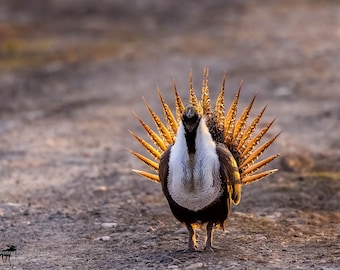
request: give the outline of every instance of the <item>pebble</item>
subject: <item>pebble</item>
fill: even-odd
[[[160,262],[163,263],[170,263],[174,261],[174,258],[166,255],[164,255],[160,258]]]
[[[172,265],[168,266],[168,269],[172,269],[175,270],[180,269],[179,266],[175,265]]]
[[[109,236],[100,236],[102,237],[98,237],[93,240],[98,241],[100,240],[101,241],[109,241],[111,237]]]
[[[10,202],[6,203],[5,203],[2,205],[10,207],[17,208],[21,207],[21,204],[17,203],[13,203]]]
[[[269,240],[268,239],[266,236],[262,235],[257,235],[255,236],[256,240],[263,241]]]
[[[26,208],[23,212],[22,214],[26,216],[29,215],[29,208]]]
[[[222,262],[222,264],[220,260],[219,264],[222,265],[223,263],[223,268],[226,269],[234,269],[239,266],[240,266],[240,264],[235,262]]]
[[[200,262],[196,263],[195,263],[184,268],[187,270],[201,269],[206,267],[204,263]]]
[[[274,213],[270,215],[265,215],[266,218],[270,219],[275,221],[276,220],[282,216],[283,215],[279,212],[275,212],[277,213]]]
[[[103,223],[102,222],[101,227],[106,228],[113,228],[117,227],[117,223],[113,222],[111,223]]]
[[[177,234],[187,234],[188,232],[187,228],[184,227],[180,229],[175,232]]]

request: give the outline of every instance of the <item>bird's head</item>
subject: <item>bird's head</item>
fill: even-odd
[[[201,117],[195,107],[190,105],[191,106],[187,106],[184,111],[182,117],[182,122],[186,131],[189,132],[193,132],[198,126],[201,119]]]

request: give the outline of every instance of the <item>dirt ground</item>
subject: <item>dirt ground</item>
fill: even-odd
[[[11,263],[0,261],[0,269],[307,269],[329,270],[340,269],[340,55],[340,3],[336,1],[168,1],[164,0],[126,1],[2,0],[0,7],[0,250],[14,244],[18,250],[11,255]],[[226,98],[230,103],[242,79],[244,84],[241,100],[241,108],[249,102],[254,93],[258,93],[254,114],[258,113],[264,105],[269,104],[265,117],[266,122],[278,116],[270,135],[284,131],[269,153],[281,152],[282,156],[271,168],[279,168],[279,172],[265,180],[245,187],[240,205],[233,208],[226,232],[216,231],[214,244],[222,250],[215,252],[182,253],[177,251],[186,247],[188,236],[170,212],[159,185],[145,180],[133,173],[132,168],[144,168],[125,148],[141,149],[128,132],[129,128],[144,137],[133,111],[151,123],[141,96],[145,97],[156,112],[161,112],[156,90],[158,83],[166,100],[172,102],[172,83],[175,78],[182,97],[188,97],[189,70],[193,69],[194,85],[199,90],[204,66],[209,66],[211,94],[216,97],[225,69],[228,75]],[[197,241],[202,244],[205,235],[202,230]]]

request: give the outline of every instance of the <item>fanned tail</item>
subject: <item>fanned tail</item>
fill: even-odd
[[[225,110],[224,101],[225,87],[226,77],[226,73],[225,71],[222,84],[221,89],[216,101],[215,109],[216,119],[217,125],[219,129],[224,135],[225,123]]]
[[[160,149],[161,153],[163,153],[167,148],[165,144],[161,138],[156,134],[156,132],[151,129],[150,126],[149,126],[135,114],[136,119],[137,118],[141,125],[144,129],[147,134],[154,144],[156,146]]]
[[[223,82],[217,98],[214,110],[212,109],[209,89],[208,76],[208,68],[205,68],[203,73],[202,92],[201,101],[197,97],[193,86],[192,71],[190,71],[189,88],[189,101],[190,105],[194,106],[201,115],[211,120],[209,123],[215,127],[215,131],[221,134],[222,141],[229,150],[233,158],[236,168],[238,168],[241,184],[246,185],[262,179],[277,171],[276,169],[258,172],[264,167],[280,156],[279,154],[269,156],[261,160],[258,160],[267,149],[276,140],[280,133],[268,139],[266,142],[259,146],[262,139],[268,132],[275,121],[275,119],[266,125],[256,134],[255,133],[260,122],[267,107],[266,105],[254,118],[248,125],[248,120],[255,102],[256,94],[237,120],[237,113],[242,84],[242,80],[234,99],[231,104],[226,113],[224,97],[225,89],[226,73],[224,73]],[[151,159],[130,149],[128,150],[138,159],[144,163],[156,173],[151,173],[140,170],[132,170],[136,173],[148,179],[159,183],[158,170],[158,164],[161,156],[168,147],[175,142],[178,128],[183,113],[185,109],[184,103],[178,93],[175,81],[174,81],[175,113],[171,111],[170,107],[163,98],[160,89],[158,92],[164,116],[164,123],[161,119],[151,108],[144,99],[145,105],[155,125],[155,131],[135,114],[136,118],[144,129],[146,133],[153,145],[149,143],[131,131],[128,131],[150,155]],[[239,194],[241,191],[241,185],[239,185]]]
[[[204,78],[202,84],[202,102],[201,100],[202,108],[202,114],[210,118],[212,115],[213,114],[211,106],[210,96],[208,84],[208,68],[205,68],[204,71]]]
[[[232,142],[233,145],[237,145],[238,146],[244,134],[248,118],[253,105],[256,98],[256,95],[255,95],[248,106],[246,108],[241,115],[240,119],[236,122],[236,125],[234,131]]]
[[[132,150],[128,149],[132,154],[147,165],[152,169],[157,172],[159,167],[157,162],[153,161],[142,155]]]
[[[185,109],[185,107],[182,100],[177,91],[177,89],[175,81],[174,82],[174,91],[176,106],[176,114],[177,122],[179,123],[181,120],[182,115]]]
[[[238,104],[240,93],[242,86],[242,80],[239,87],[239,88],[235,97],[231,105],[225,118],[224,129],[224,141],[227,147],[231,146],[232,141],[235,128],[236,118]]]
[[[238,145],[237,149],[241,151],[239,152],[243,152],[248,144],[249,144],[251,137],[254,133],[256,129],[257,125],[262,117],[267,107],[266,105],[262,110],[255,118],[252,122],[250,126],[247,128],[242,137]]]
[[[148,151],[154,158],[157,161],[159,161],[161,156],[161,152],[159,151],[150,144],[138,136],[133,132],[129,130],[130,134]]]
[[[200,107],[198,99],[195,93],[195,91],[193,87],[192,75],[192,71],[190,71],[190,97],[189,101],[191,106],[193,106],[198,109],[198,110],[201,114],[201,110],[199,110]]]
[[[163,141],[167,147],[171,144],[173,143],[173,139],[169,130],[162,122],[158,116],[151,108],[145,100],[144,100],[146,107],[148,110],[152,118]]]
[[[242,182],[244,185],[253,183],[262,179],[272,174],[277,171],[277,169],[274,169],[266,171],[253,175],[246,176],[246,177],[242,179]]]
[[[158,92],[161,103],[163,109],[164,117],[166,121],[167,125],[167,130],[168,128],[171,137],[171,141],[173,142],[177,132],[178,124],[173,114],[168,105],[169,104],[166,104],[161,94],[160,89],[158,89]]]
[[[134,172],[142,176],[147,179],[155,182],[160,183],[160,182],[158,174],[149,173],[147,172],[133,169]]]

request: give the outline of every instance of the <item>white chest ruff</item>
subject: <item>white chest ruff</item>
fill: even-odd
[[[183,207],[193,211],[197,211],[206,207],[216,200],[221,194],[221,190],[219,168],[219,160],[216,151],[216,147],[206,126],[204,121],[201,120],[196,136],[196,154],[190,158],[188,153],[184,134],[184,130],[182,126],[179,127],[176,143],[172,147],[170,155],[169,164],[168,186],[169,194],[176,203]]]

